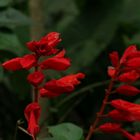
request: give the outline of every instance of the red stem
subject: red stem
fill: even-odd
[[[86,138],[86,140],[90,140],[90,139],[93,134],[95,130],[97,125],[101,119],[102,118],[98,116],[104,115],[103,114],[106,106],[107,101],[108,103],[109,96],[111,92],[112,88],[114,84],[114,82],[113,78],[110,82],[110,83],[107,90],[105,94],[105,98],[104,99],[101,107],[99,113],[98,111],[97,116],[94,122],[90,127],[88,134]]]
[[[104,96],[103,102],[101,106],[100,110],[97,114],[95,121],[91,124],[88,134],[85,140],[90,140],[90,139],[95,131],[97,125],[102,118],[103,117],[99,117],[102,116],[104,113],[104,111],[108,101],[110,94],[111,96],[113,85],[114,87],[114,82],[119,72],[120,65],[116,68],[116,72],[114,76],[111,80],[107,89],[105,93],[105,98]]]
[[[34,102],[38,102],[38,86],[35,86],[34,89],[34,93],[33,91],[34,97]],[[36,66],[35,69],[36,72],[38,70],[38,66]]]

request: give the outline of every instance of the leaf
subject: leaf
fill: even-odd
[[[19,71],[13,72],[8,75],[8,78],[6,82],[5,80],[5,83],[7,87],[8,89],[9,87],[9,90],[17,94],[20,99],[23,99],[31,94],[30,87],[30,86],[27,81],[26,77],[27,77],[28,72],[24,70],[22,71],[23,70]]]
[[[16,35],[12,33],[4,33],[0,32],[0,50],[8,51],[20,56],[22,54],[22,50],[23,50],[21,45]]]
[[[0,26],[10,26],[11,28],[11,26],[15,27],[18,26],[29,25],[30,23],[30,21],[28,17],[27,17],[19,11],[15,9],[11,8],[8,8],[8,9],[1,12],[0,13]]]
[[[0,7],[4,7],[8,5],[13,1],[11,0],[0,0]]]
[[[48,137],[40,139],[42,138],[39,138],[39,140],[81,140],[81,139],[83,136],[83,130],[77,126],[71,123],[62,123],[64,124],[55,125],[57,126],[52,126],[47,129],[49,129],[49,133],[51,133],[52,137]]]
[[[95,6],[96,11],[89,9],[91,10],[84,11],[78,16],[77,16],[73,22],[69,24],[66,29],[61,32],[64,37],[62,44],[63,46],[67,46],[67,50],[69,51],[69,55],[72,60],[73,65],[74,69],[72,67],[71,70],[72,72],[76,70],[77,71],[79,70],[79,66],[81,68],[89,66],[90,64],[95,62],[98,57],[105,49],[108,46],[115,34],[120,22],[121,12],[123,8],[123,1],[120,0],[116,2],[109,0],[108,1],[108,2],[101,1],[99,6],[98,7],[98,11]],[[108,5],[109,2],[111,6]]]

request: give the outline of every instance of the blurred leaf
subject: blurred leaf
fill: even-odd
[[[26,78],[28,73],[27,71],[15,71],[17,72],[13,72],[8,75],[8,79],[9,78],[6,82],[5,80],[5,83],[9,89],[10,90],[15,93],[17,94],[20,99],[25,99],[23,98],[27,97],[27,95],[31,94],[30,91],[30,85],[28,83]]]
[[[107,1],[109,2],[104,2],[100,3],[99,7],[92,13],[91,14],[91,10],[83,11],[86,13],[82,13],[70,24],[67,27],[63,32],[64,37],[62,45],[67,46],[67,50],[69,51],[69,55],[71,59],[72,57],[72,62],[75,68],[71,68],[72,73],[74,71],[80,70],[78,69],[81,68],[91,65],[90,64],[95,62],[95,61],[98,57],[105,49],[107,47],[114,36],[120,22],[121,13],[123,8],[123,2],[124,1],[120,0],[116,2],[109,0]]]
[[[123,9],[124,9],[124,13],[122,15],[122,22],[129,23],[139,22],[138,21],[140,22],[140,7],[139,9],[140,1],[138,0],[133,1],[135,0],[125,0],[125,5]]]
[[[16,54],[20,56],[22,54],[22,50],[23,50],[21,45],[16,35],[11,33],[4,33],[0,32],[0,50],[8,51]]]
[[[13,27],[18,26],[29,25],[30,23],[29,17],[28,19],[24,14],[23,14],[19,11],[15,9],[11,8],[8,8],[8,9],[1,12],[0,13],[0,26],[7,26],[11,27],[15,26]]]
[[[73,124],[69,123],[62,123],[64,124],[55,125],[57,126],[52,126],[47,129],[49,129],[49,133],[51,133],[52,137],[48,138],[50,137],[44,138],[39,138],[39,140],[81,140],[81,139],[83,136],[83,132],[81,128]]]
[[[13,1],[11,0],[0,0],[0,7],[4,7],[8,5]]]

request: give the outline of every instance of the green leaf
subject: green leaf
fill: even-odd
[[[0,0],[0,7],[4,7],[8,5],[13,1],[11,0]]]
[[[42,138],[39,138],[39,140],[81,140],[81,139],[83,136],[83,130],[77,126],[71,123],[62,123],[64,124],[55,125],[57,126],[52,126],[47,129],[49,129],[49,133],[53,136],[52,137],[48,137],[40,139]]]
[[[119,25],[121,16],[121,12],[123,8],[123,1],[120,0],[116,2],[109,0],[108,1],[108,2],[104,2],[104,1],[99,5],[98,10],[91,13],[91,10],[87,10],[84,14],[82,13],[70,24],[67,27],[63,32],[64,38],[62,44],[63,46],[67,46],[67,49],[69,53],[70,58],[72,58],[73,68],[71,68],[71,72],[77,71],[80,69],[78,68],[88,67],[92,62],[92,64],[96,61],[99,56],[105,49],[109,44],[113,38]],[[108,3],[110,3],[111,6],[108,6]]]
[[[1,12],[0,13],[0,26],[8,26],[13,27],[18,26],[29,25],[30,23],[30,21],[28,17],[27,17],[19,11],[12,8],[8,8],[8,9]]]
[[[7,87],[8,88],[10,88],[8,89],[12,91],[12,92],[17,94],[20,99],[23,99],[31,94],[30,87],[30,86],[27,81],[26,77],[27,77],[28,72],[23,70],[24,71],[20,70],[22,71],[11,72],[8,76],[7,81],[5,79],[5,83]]]
[[[8,51],[20,56],[22,53],[23,49],[16,35],[12,33],[4,33],[0,32],[0,50]]]

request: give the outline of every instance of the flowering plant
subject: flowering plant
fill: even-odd
[[[74,91],[76,85],[79,85],[81,80],[85,77],[85,74],[81,73],[67,75],[59,79],[53,79],[49,81],[45,81],[45,76],[44,71],[49,70],[63,71],[67,69],[71,66],[71,62],[69,58],[65,57],[65,53],[66,53],[65,49],[61,50],[56,47],[61,41],[60,34],[56,32],[52,32],[42,38],[38,41],[32,41],[27,43],[27,47],[31,53],[27,54],[22,57],[17,57],[7,61],[2,64],[3,67],[8,70],[13,71],[21,70],[22,69],[27,70],[31,69],[33,71],[27,76],[27,80],[33,87],[33,99],[31,103],[27,105],[24,111],[24,114],[28,124],[27,133],[31,136],[33,140],[36,140],[38,135],[40,132],[40,127],[39,122],[41,111],[41,107],[39,103],[39,99],[47,97],[47,98],[52,99],[61,95],[65,93],[69,93]],[[110,96],[113,96],[113,94],[121,94],[125,96],[135,96],[140,93],[140,90],[134,86],[134,82],[136,82],[140,77],[140,51],[135,47],[137,46],[132,45],[127,48],[122,56],[123,57],[119,57],[118,52],[115,51],[109,54],[111,60],[112,66],[109,66],[107,72],[111,79],[107,89],[105,91],[105,97],[99,112],[97,114],[95,121],[91,125],[88,133],[84,140],[90,140],[94,133],[98,131],[105,133],[119,133],[125,137],[129,140],[140,140],[140,133],[138,132],[134,134],[129,133],[128,131],[123,128],[123,122],[129,122],[140,121],[140,105],[128,102],[122,99],[116,99],[110,100]],[[55,139],[54,134],[56,135],[56,131],[49,129],[52,133],[51,140],[68,140],[71,138],[59,137]],[[98,125],[102,118],[111,118],[113,121]],[[107,105],[111,105],[114,109],[106,113],[105,109]],[[80,140],[85,138],[81,136],[82,131],[80,131],[80,137],[77,137],[73,140]],[[68,136],[75,135],[75,131],[73,130],[71,135]],[[118,87],[115,86],[116,83],[120,83]],[[71,126],[75,130],[75,126]],[[67,125],[65,128],[69,130]],[[63,128],[62,131],[66,131]],[[58,133],[57,136],[61,136]],[[60,125],[58,128],[61,129]],[[64,132],[59,131],[63,134]],[[47,138],[50,139],[50,137]]]

